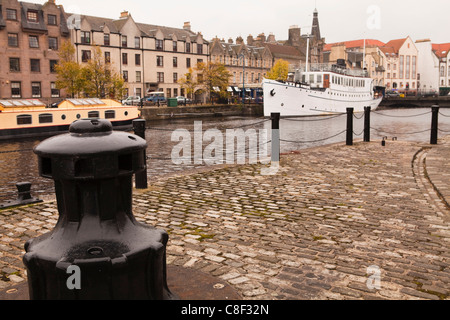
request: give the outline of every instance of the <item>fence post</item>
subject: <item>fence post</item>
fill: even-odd
[[[274,162],[279,162],[280,160],[280,124],[279,126],[280,120],[280,113],[271,113],[272,125],[272,152],[271,161]]]
[[[364,108],[365,112],[364,121],[364,142],[370,142],[370,124],[371,108],[370,106]]]
[[[143,170],[135,173],[135,185],[137,189],[146,189],[148,188],[147,175],[147,170]],[[145,140],[146,119],[135,119],[137,120],[133,120],[133,127],[135,135],[139,136]],[[144,150],[144,160],[146,164],[146,153]]]
[[[438,138],[438,123],[439,107],[438,105],[434,105],[433,107],[432,105],[432,118],[431,131],[431,135],[430,144],[435,145],[437,144]]]
[[[346,145],[348,146],[352,146],[353,144],[353,118],[354,108],[347,108],[347,126]]]

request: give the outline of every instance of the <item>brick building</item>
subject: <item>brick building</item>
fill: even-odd
[[[61,95],[55,84],[56,78],[54,67],[58,61],[58,49],[62,41],[69,39],[70,34],[67,25],[64,10],[61,6],[56,5],[54,0],[50,0],[43,5],[13,0],[1,0],[0,5],[0,44],[1,48],[0,61],[0,99],[21,98],[25,99],[34,98],[39,99],[47,103],[54,99],[58,99]]]

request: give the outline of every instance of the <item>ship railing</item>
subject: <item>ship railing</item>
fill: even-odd
[[[323,63],[317,63],[308,65],[308,72],[332,72],[344,75],[362,77],[367,77],[368,75],[367,70],[355,69],[348,69],[335,64]],[[296,65],[289,65],[289,73],[294,73],[299,70],[302,74],[306,72],[306,65],[302,64]]]

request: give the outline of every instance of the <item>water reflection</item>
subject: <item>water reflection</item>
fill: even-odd
[[[27,181],[32,183],[33,196],[44,198],[53,194],[53,181],[41,178],[38,174],[37,159],[32,150],[41,140],[20,140],[11,142],[0,142],[0,201],[15,199],[17,195],[15,183]],[[281,152],[286,152],[345,141],[346,115],[341,116],[297,118],[293,119],[284,119],[280,120],[281,144]],[[192,160],[190,164],[174,165],[171,159],[172,149],[179,143],[171,141],[172,133],[178,129],[188,130],[194,140],[195,119],[179,119],[147,123],[149,128],[146,132],[146,139],[149,146],[147,151],[148,161],[148,173],[150,181],[156,177],[180,173],[188,170],[205,167],[206,163],[196,164]],[[430,138],[431,118],[431,109],[398,109],[374,111],[371,115],[371,141],[380,140],[384,137],[407,141],[428,142]],[[202,134],[211,129],[219,129],[225,137],[226,129],[235,129],[239,128],[243,130],[254,129],[260,133],[264,128],[268,133],[268,140],[271,139],[271,123],[268,119],[254,118],[228,117],[230,118],[218,118],[196,119],[202,123]],[[440,136],[450,134],[450,109],[441,109],[439,119]],[[354,118],[354,129],[355,139],[363,139],[364,118],[362,114],[356,114]],[[203,148],[212,141],[203,141]],[[270,142],[267,150],[270,155]],[[222,157],[226,160],[226,153]],[[227,153],[231,151],[224,149]]]

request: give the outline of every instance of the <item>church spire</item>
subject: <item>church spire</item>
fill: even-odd
[[[320,40],[321,38],[319,22],[318,15],[317,7],[314,11],[313,16],[312,28],[312,32],[311,32],[315,40]]]

